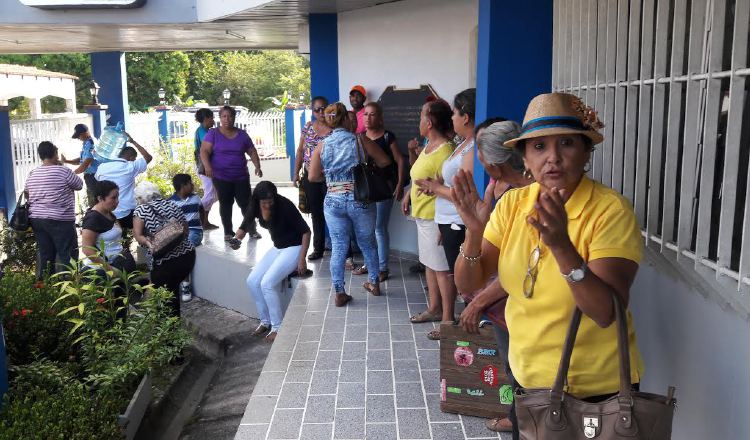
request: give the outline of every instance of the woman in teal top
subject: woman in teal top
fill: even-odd
[[[195,118],[199,125],[196,131],[194,141],[195,149],[194,153],[198,175],[201,181],[204,191],[201,201],[203,208],[201,215],[201,222],[204,229],[216,229],[219,227],[208,222],[208,214],[211,207],[218,199],[217,193],[213,186],[212,179],[204,175],[203,165],[200,158],[200,148],[203,140],[209,129],[214,127],[214,116],[213,111],[208,108],[201,108],[195,112]]]

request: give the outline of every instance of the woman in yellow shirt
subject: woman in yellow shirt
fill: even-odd
[[[523,388],[551,388],[557,372],[564,340],[574,308],[578,307],[583,313],[568,373],[568,392],[583,400],[602,401],[619,390],[619,366],[613,297],[614,293],[626,304],[642,253],[642,240],[632,207],[626,199],[611,189],[589,179],[585,174],[594,146],[604,140],[597,130],[602,126],[593,110],[585,106],[579,98],[571,94],[553,93],[538,96],[529,103],[520,137],[505,142],[506,147],[515,148],[522,154],[525,166],[536,182],[526,187],[509,191],[499,202],[492,213],[479,201],[469,173],[461,173],[456,177],[452,196],[468,228],[461,255],[456,264],[456,283],[460,291],[470,291],[481,287],[491,274],[498,272],[500,284],[509,296],[505,313],[510,336],[509,363],[517,383]],[[638,384],[644,368],[637,346],[629,311],[627,315],[633,383]]]
[[[449,267],[444,250],[440,242],[440,233],[437,225],[434,221],[436,196],[422,192],[414,182],[418,179],[434,178],[440,174],[443,163],[453,152],[455,145],[450,139],[453,130],[452,119],[453,111],[446,101],[439,99],[424,104],[422,108],[419,128],[420,134],[428,140],[427,145],[412,166],[410,173],[412,183],[411,188],[402,201],[402,212],[407,215],[409,211],[409,205],[411,201],[411,214],[417,221],[419,260],[425,267],[428,289],[428,309],[411,317],[411,323],[418,323],[445,320],[453,321],[452,311],[442,307],[441,293],[450,295],[455,299],[455,286],[449,274]]]

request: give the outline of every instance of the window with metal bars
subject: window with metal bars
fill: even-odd
[[[744,315],[750,314],[750,193],[748,187],[750,152],[750,111],[748,101],[750,0],[554,0],[553,90],[576,94],[600,113],[605,140],[593,154],[591,176],[631,199],[648,247],[662,255],[690,279],[700,278],[723,305],[728,305]]]

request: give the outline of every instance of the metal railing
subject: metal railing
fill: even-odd
[[[12,157],[14,168],[14,180],[16,196],[20,195],[30,171],[42,164],[37,153],[37,147],[41,141],[50,141],[56,145],[60,154],[70,158],[79,157],[82,142],[71,138],[75,125],[81,123],[91,126],[93,120],[89,114],[66,114],[61,116],[51,117],[47,116],[43,119],[25,120],[14,120],[10,122],[11,130]]]
[[[747,317],[750,312],[750,179],[747,83],[750,70],[748,55],[750,5],[748,1],[716,0],[693,2],[685,0],[633,0],[627,1],[555,0],[553,60],[553,89],[577,94],[599,111],[605,126],[605,141],[593,155],[591,176],[619,191],[632,201],[647,244],[680,269],[708,284],[716,291],[720,303],[728,305]]]

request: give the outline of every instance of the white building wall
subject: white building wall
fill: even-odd
[[[476,38],[478,0],[406,0],[338,14],[339,99],[348,106],[348,92],[354,84],[361,84],[368,90],[368,100],[376,100],[387,86],[392,85],[402,88],[417,87],[421,84],[430,84],[439,96],[451,102],[455,94],[469,87],[475,87],[476,69]],[[392,212],[390,226],[392,248],[399,250],[416,253],[417,247],[415,223],[406,221],[397,203]]]
[[[750,417],[746,414],[750,404],[750,323],[733,311],[723,310],[714,302],[703,297],[694,287],[689,285],[667,265],[655,264],[653,257],[643,261],[631,291],[631,307],[638,337],[638,344],[644,358],[646,370],[640,390],[665,394],[668,385],[676,385],[678,406],[675,416],[673,438],[684,440],[728,439],[750,439]]]

